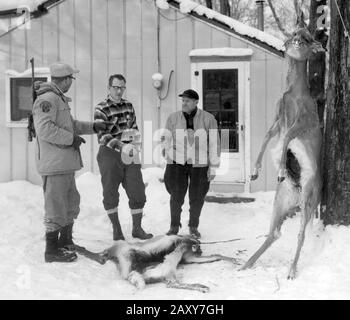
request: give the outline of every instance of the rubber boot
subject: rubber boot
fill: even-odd
[[[113,230],[113,240],[125,240],[124,236],[123,235],[121,227],[118,216],[118,213],[111,213],[113,214],[108,214],[110,220],[112,224]]]
[[[70,252],[64,249],[58,247],[58,240],[59,230],[54,231],[46,233],[46,243],[45,258],[45,262],[72,262],[76,260],[77,256],[74,252]]]
[[[149,239],[153,237],[153,234],[147,233],[143,230],[141,226],[142,216],[142,212],[140,213],[134,214],[132,215],[133,223],[132,235],[134,238],[138,238],[142,240]]]
[[[64,248],[68,250],[74,250],[74,244],[72,236],[73,226],[74,223],[72,223],[67,225],[60,230],[60,236],[58,242],[58,247],[60,248]]]

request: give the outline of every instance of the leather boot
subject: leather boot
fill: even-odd
[[[167,231],[166,235],[177,235],[179,231],[179,226],[170,226],[170,228],[168,232]]]
[[[201,236],[200,232],[199,232],[197,227],[189,227],[189,232],[191,236],[197,239],[200,239],[201,237]]]
[[[134,214],[132,215],[133,223],[132,235],[134,238],[138,238],[143,240],[145,239],[149,239],[153,237],[153,235],[144,231],[141,226],[142,216],[142,212],[140,213]]]
[[[45,262],[72,262],[76,260],[77,259],[77,255],[73,252],[68,251],[62,248],[58,248],[58,240],[59,230],[54,231],[46,233],[46,241],[45,258]]]
[[[111,213],[113,214],[108,214],[110,220],[112,224],[113,230],[113,240],[125,240],[124,236],[123,235],[121,227],[118,216],[118,213]]]

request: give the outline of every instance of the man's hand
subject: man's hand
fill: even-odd
[[[74,135],[73,142],[71,146],[75,149],[78,150],[80,146],[82,143],[86,143],[85,139],[84,139],[81,137],[77,135]]]
[[[135,146],[131,143],[126,143],[128,144],[124,144],[124,146],[122,148],[122,152],[130,157],[133,157],[134,156],[139,152]]]
[[[104,132],[106,132],[108,128],[108,126],[113,124],[112,122],[104,121],[96,121],[95,123],[94,121],[93,128],[94,132],[97,133],[101,131]]]
[[[216,171],[215,168],[213,168],[209,167],[207,173],[208,182],[209,181],[215,180],[214,179],[216,175]]]

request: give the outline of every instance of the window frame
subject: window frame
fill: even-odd
[[[6,127],[13,128],[26,128],[28,125],[28,121],[27,119],[15,121],[11,119],[11,112],[12,108],[11,101],[11,79],[16,78],[31,78],[32,74],[32,70],[28,69],[21,73],[20,73],[15,70],[10,69],[5,71],[5,98],[6,120]],[[51,81],[50,71],[49,68],[34,68],[34,77],[46,77],[47,81]]]

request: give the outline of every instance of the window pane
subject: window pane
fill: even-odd
[[[227,110],[231,110],[234,111],[238,110],[238,101],[237,92],[226,90],[222,90],[222,101],[223,111]]]
[[[31,89],[32,82],[32,78],[10,78],[10,86],[11,96],[10,100],[11,104],[11,121],[17,121],[21,120],[26,119],[28,114],[32,109],[32,87]],[[47,81],[47,77],[36,77],[34,81]]]
[[[238,69],[208,69],[203,71],[203,109],[213,114],[218,123],[219,132],[223,129],[227,129],[230,134],[222,134],[222,150],[228,152],[239,152],[239,147],[238,142],[239,140],[237,127],[238,123]]]
[[[220,108],[220,93],[215,91],[208,91],[204,93],[203,106],[204,110],[209,111],[219,110]]]

